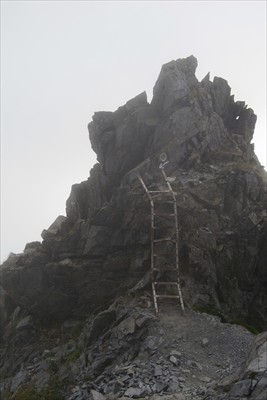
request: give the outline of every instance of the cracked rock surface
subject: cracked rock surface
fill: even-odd
[[[13,254],[1,265],[0,314],[2,397],[9,399],[57,399],[59,395],[68,400],[134,398],[196,399],[253,398],[263,400],[266,388],[266,372],[262,366],[266,360],[264,335],[253,344],[251,334],[239,326],[247,327],[254,332],[265,332],[267,327],[267,177],[254,152],[252,141],[257,115],[242,101],[236,101],[226,80],[215,76],[212,82],[208,75],[200,82],[196,77],[197,59],[191,56],[164,64],[154,88],[151,104],[144,91],[113,112],[105,111],[96,112],[88,126],[90,140],[98,160],[86,181],[73,185],[66,203],[66,216],[59,216],[42,234],[42,242],[27,243],[22,254]],[[150,190],[165,190],[159,165],[162,152],[168,157],[165,171],[176,194],[179,226],[179,256],[181,288],[187,312],[183,318],[168,306],[159,320],[155,319],[150,294],[150,204],[137,178],[139,173]],[[166,217],[158,220],[158,237],[167,236],[172,226]],[[165,255],[171,248],[162,246],[158,254],[158,264],[168,266]],[[250,362],[237,371],[238,365],[246,360],[251,345]],[[219,381],[228,376],[229,380],[220,386]],[[251,369],[256,364],[261,366],[257,370]]]

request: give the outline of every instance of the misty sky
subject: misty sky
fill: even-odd
[[[86,180],[96,159],[88,139],[87,126],[94,112],[102,110],[113,111],[130,99],[145,90],[150,101],[153,87],[163,63],[193,54],[198,60],[197,78],[201,79],[210,71],[211,77],[220,76],[228,81],[236,100],[244,100],[257,114],[258,120],[254,137],[256,152],[262,164],[266,165],[266,1],[157,1],[118,2],[68,1],[20,1],[1,1],[1,260],[5,259],[10,252],[21,253],[27,242],[41,240],[40,233],[52,223],[59,214],[65,214],[65,202],[70,192],[72,184]]]

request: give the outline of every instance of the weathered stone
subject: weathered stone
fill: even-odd
[[[23,370],[21,371],[19,371],[12,380],[10,391],[13,393],[15,392],[20,385],[26,381],[27,373],[27,371]]]
[[[31,316],[26,316],[26,317],[19,321],[17,325],[16,324],[16,328],[17,330],[22,329],[29,329],[33,328],[33,321]]]
[[[118,338],[122,338],[124,336],[131,334],[133,334],[135,331],[136,324],[135,323],[135,319],[131,317],[128,318],[124,320],[117,326],[116,331]]]
[[[255,385],[256,381],[253,382],[251,379],[246,379],[248,380],[243,380],[236,383],[234,385],[229,394],[230,396],[239,398],[242,397],[246,397],[250,394],[253,389],[253,388]]]
[[[167,389],[168,387],[168,383],[166,382],[156,382],[156,392],[159,393]]]
[[[209,377],[203,376],[205,377],[201,377],[200,380],[202,382],[207,383],[211,382],[211,378]]]
[[[172,357],[171,355],[169,359],[170,361],[173,365],[178,366],[179,365],[179,361],[176,357],[172,355]]]
[[[163,375],[163,372],[161,366],[157,365],[156,365],[154,369],[154,376],[159,376]]]
[[[116,319],[116,314],[114,310],[108,310],[107,311],[103,311],[103,312],[98,314],[93,321],[92,325],[88,339],[88,343],[91,344],[99,338],[102,333],[108,329],[109,329],[112,324]]]
[[[127,389],[124,394],[124,396],[131,398],[137,398],[141,396],[143,392],[143,390],[139,388],[135,388],[131,387],[132,388]]]
[[[41,370],[41,371],[38,372],[32,377],[32,381],[34,385],[36,388],[37,392],[39,392],[45,387],[49,380],[50,376],[49,372]]]
[[[180,354],[182,353],[176,350],[171,350],[170,354],[171,356],[175,356],[176,358],[180,358],[182,354]]]
[[[93,399],[94,400],[106,400],[106,397],[104,396],[100,393],[95,390],[92,389],[90,392]]]
[[[203,338],[201,342],[202,347],[206,347],[208,345],[209,341],[207,338]]]

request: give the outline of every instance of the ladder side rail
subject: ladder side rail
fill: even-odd
[[[154,281],[154,233],[155,225],[154,223],[155,219],[154,202],[152,197],[150,194],[148,189],[140,175],[138,173],[138,178],[142,186],[143,187],[150,202],[151,214],[151,239],[150,237],[151,243],[151,272],[152,288],[153,298],[156,315],[158,315],[158,308],[156,291]]]
[[[177,281],[178,285],[177,285],[180,301],[182,311],[184,314],[184,306],[183,299],[180,286],[180,282],[179,263],[179,238],[178,219],[177,206],[176,197],[174,193],[173,192],[174,198],[174,207],[175,221],[176,241],[175,247],[176,257],[176,271]]]
[[[176,242],[175,247],[176,271],[178,292],[179,294],[180,302],[183,313],[184,311],[184,306],[183,299],[180,287],[179,263],[179,236],[178,223],[177,204],[176,197],[171,185],[167,178],[167,176],[163,168],[161,168],[162,173],[169,190],[171,191],[173,199],[174,212],[175,220],[175,228]]]
[[[184,307],[183,298],[181,293],[180,284],[179,263],[179,238],[178,221],[177,206],[176,197],[174,196],[175,197],[174,206],[175,222],[176,240],[175,246],[176,258],[176,271],[178,286],[178,292],[179,294],[181,307],[183,312],[184,312]]]

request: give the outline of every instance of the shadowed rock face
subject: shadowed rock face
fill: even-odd
[[[266,174],[255,155],[251,142],[256,121],[255,113],[242,102],[235,102],[227,81],[218,77],[211,82],[208,75],[199,83],[195,75],[197,60],[191,56],[164,64],[154,88],[154,94],[151,104],[147,103],[146,94],[142,93],[114,112],[96,112],[89,126],[89,135],[93,149],[97,154],[98,162],[93,168],[87,181],[73,185],[70,196],[66,204],[67,217],[59,217],[50,228],[42,233],[43,244],[26,245],[24,254],[10,257],[3,265],[1,270],[2,282],[9,309],[18,305],[42,320],[65,318],[75,315],[83,316],[104,306],[138,282],[150,268],[150,208],[136,177],[138,171],[149,185],[162,183],[159,167],[159,154],[164,151],[170,163],[166,166],[166,173],[176,177],[172,184],[177,194],[180,240],[180,263],[183,293],[187,305],[219,312],[226,318],[244,320],[260,329],[267,328],[266,221]],[[9,320],[7,311],[4,319]]]

